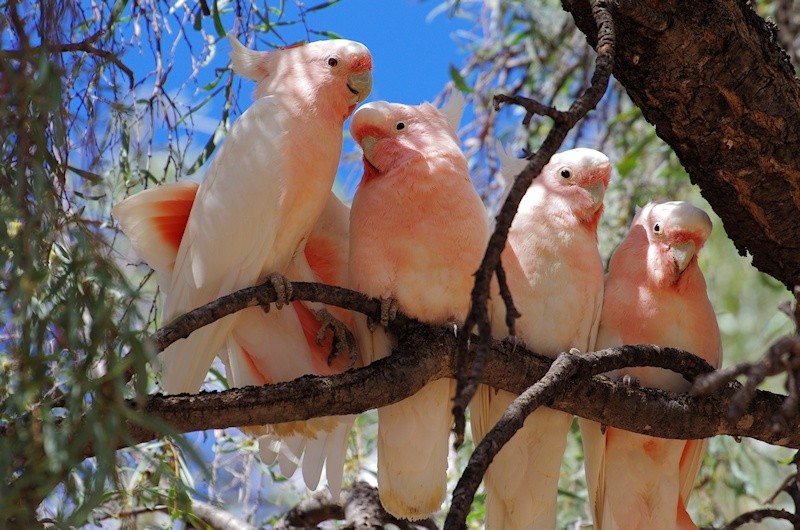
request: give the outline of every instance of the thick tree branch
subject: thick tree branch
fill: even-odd
[[[800,127],[800,83],[789,60],[777,41],[775,27],[756,15],[750,2],[735,0],[708,2],[643,0],[636,2],[617,0],[613,12],[618,39],[613,73],[649,122],[655,125],[657,134],[672,147],[689,174],[724,223],[726,232],[741,254],[751,253],[755,267],[781,281],[788,287],[800,284],[800,188]],[[563,7],[570,13],[590,44],[596,47],[597,29],[588,0],[562,0]],[[652,13],[643,21],[644,8]]]
[[[305,376],[294,381],[259,387],[238,388],[220,392],[203,392],[197,395],[151,396],[137,409],[168,423],[179,432],[278,423],[341,414],[353,414],[397,402],[415,393],[431,380],[455,375],[456,340],[450,328],[433,328],[420,324],[411,324],[400,338],[394,354],[366,367],[329,377]],[[589,377],[601,361],[603,370],[643,365],[673,369],[690,379],[711,369],[701,360],[681,350],[644,345],[621,347],[581,356],[581,364],[570,384],[547,406],[615,427],[667,438],[704,438],[721,434],[754,438],[777,445],[800,448],[800,421],[795,417],[780,434],[773,431],[768,421],[782,405],[785,397],[758,390],[739,421],[730,420],[725,413],[737,386],[728,386],[712,396],[692,397],[648,388],[630,388],[604,377]],[[494,341],[481,382],[520,395],[546,373],[552,360],[524,350],[510,341]],[[154,439],[160,434],[142,426],[129,423],[129,445]],[[93,449],[87,446],[85,455],[92,456]]]
[[[190,395],[154,396],[129,403],[132,408],[171,425],[178,432],[280,423],[323,416],[358,413],[397,402],[415,393],[430,381],[456,375],[457,340],[450,327],[434,328],[399,314],[389,327],[398,338],[398,346],[392,355],[366,367],[330,377],[306,376],[291,382]],[[711,367],[699,358],[679,350],[639,344],[574,357],[576,371],[562,391],[547,406],[615,427],[661,437],[685,439],[704,438],[720,434],[751,437],[777,445],[800,448],[800,418],[793,416],[781,432],[773,431],[768,420],[783,406],[785,397],[765,392],[756,392],[741,418],[732,420],[725,414],[739,385],[728,385],[712,395],[693,398],[653,389],[627,387],[597,374],[629,366],[655,366],[674,370],[690,380],[711,371]],[[493,341],[481,382],[519,395],[543,377],[552,360],[524,350],[513,341]],[[218,314],[214,307],[259,305],[274,298],[274,290],[270,283],[231,294],[224,302],[194,311],[190,318],[179,320],[155,335],[157,344],[165,344]],[[296,299],[313,299],[372,314],[377,320],[381,304],[353,291],[317,284],[295,283]],[[127,437],[119,442],[122,447],[150,440],[162,434],[130,421],[126,426]],[[2,427],[0,437],[17,428],[32,428],[30,418]],[[92,456],[95,450],[87,445],[85,455]]]
[[[464,412],[476,390],[488,355],[491,330],[487,305],[492,277],[497,269],[502,251],[505,246],[510,227],[519,205],[531,183],[561,145],[569,132],[601,99],[607,88],[614,58],[615,37],[614,25],[605,0],[599,0],[592,5],[592,15],[599,29],[596,66],[590,85],[573,103],[567,111],[560,112],[533,101],[526,108],[528,122],[532,113],[541,112],[552,117],[555,123],[537,152],[532,155],[528,164],[517,177],[496,219],[495,230],[491,236],[482,262],[475,276],[475,282],[471,295],[471,307],[460,335],[456,393],[453,410],[455,420],[456,446],[462,442],[465,425]],[[474,328],[478,331],[479,339],[471,370],[468,370],[468,357],[467,346]],[[523,102],[517,98],[514,102],[518,104]],[[497,103],[505,100],[501,96]]]

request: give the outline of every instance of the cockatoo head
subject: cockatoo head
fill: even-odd
[[[582,222],[596,225],[602,212],[604,195],[610,181],[611,173],[611,165],[607,155],[595,150],[584,148],[578,148],[555,154],[537,178],[548,191],[548,196],[557,198]]]
[[[317,41],[274,50],[261,52],[249,49],[229,34],[233,48],[231,55],[233,70],[238,74],[258,82],[254,97],[259,98],[289,90],[321,95],[328,106],[344,109],[343,118],[349,116],[358,104],[368,96],[372,87],[372,60],[369,50],[361,43],[343,39]]]
[[[379,101],[365,104],[356,111],[351,122],[350,129],[352,135],[362,148],[364,156],[364,183],[414,161],[425,161],[441,157],[446,158],[461,153],[457,137],[452,125],[449,121],[438,109],[427,103],[415,106]]]
[[[648,274],[655,283],[662,286],[672,285],[679,281],[684,272],[691,267],[697,267],[697,253],[706,241],[712,231],[712,223],[708,215],[702,210],[683,200],[661,203],[649,203],[639,211],[633,222],[630,237],[646,238],[646,258]]]

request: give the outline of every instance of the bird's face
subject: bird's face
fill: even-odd
[[[360,102],[364,101],[371,91],[372,87],[372,60],[369,50],[362,43],[341,39],[336,40],[320,41],[308,45],[323,43],[326,45],[320,47],[319,53],[314,53],[314,58],[320,67],[328,72],[328,76],[345,97],[347,101],[349,116]]]
[[[611,165],[607,156],[600,152],[590,149],[579,148],[556,154],[542,171],[545,186],[553,193],[561,197],[569,207],[577,218],[584,222],[596,222],[602,210],[604,195],[611,178]]]
[[[657,282],[663,285],[676,283],[684,272],[696,262],[697,253],[710,235],[713,226],[709,217],[703,210],[683,201],[674,201],[659,204],[651,203],[644,207],[634,223],[641,226],[647,236],[648,246],[647,260],[650,273]]]
[[[430,104],[415,106],[378,101],[365,104],[354,114],[350,127],[352,136],[361,147],[364,155],[364,182],[380,176],[415,160],[420,160],[446,150],[458,149],[452,128],[443,115]]]

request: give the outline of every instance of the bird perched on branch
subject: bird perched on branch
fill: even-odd
[[[233,71],[256,81],[256,100],[234,124],[199,186],[184,182],[158,194],[144,191],[115,206],[113,213],[148,263],[159,271],[165,298],[164,316],[166,321],[232,292],[268,280],[276,287],[279,308],[290,300],[290,281],[325,280],[324,263],[312,256],[347,255],[347,210],[331,193],[341,151],[343,122],[371,91],[371,55],[362,44],[345,40],[321,41],[269,52],[250,51],[231,37]],[[344,366],[320,361],[317,340],[327,325],[343,326],[320,303],[292,304],[294,311],[265,314],[261,308],[250,308],[225,317],[172,344],[162,354],[162,388],[171,393],[198,391],[216,354],[226,360],[232,385],[281,382],[308,373],[334,373]],[[325,248],[307,242],[323,210],[331,229],[324,237],[333,235],[339,241]],[[287,425],[278,435],[309,434],[317,430],[301,422]],[[320,475],[315,468],[306,479],[308,483]],[[330,426],[330,433],[340,428],[338,424]]]
[[[248,326],[246,318],[237,328],[237,340],[247,345],[248,357],[236,350],[223,357],[228,371],[227,375],[231,386],[260,385],[291,380],[306,374],[329,375],[343,371],[349,366],[349,359],[343,356],[329,359],[332,337],[329,333],[322,342],[317,340],[319,324],[309,309],[300,302],[293,302],[282,311],[249,312],[249,319],[259,319]],[[301,459],[304,479],[310,489],[316,489],[324,466],[330,491],[336,497],[340,490],[347,439],[355,416],[347,415],[256,427],[252,426],[242,427],[245,431],[259,436],[260,455],[267,465],[278,461],[283,475],[292,476]],[[161,186],[143,191],[127,199],[114,212],[138,255],[156,272],[159,285],[169,285],[175,259],[199,185],[191,180]],[[294,258],[305,260],[319,282],[331,285],[344,285],[347,273],[349,209],[332,192],[321,215],[309,236],[302,255]],[[351,313],[338,308],[330,308],[350,330],[353,326]]]
[[[311,271],[292,259],[299,254],[330,193],[341,151],[343,122],[371,90],[371,56],[362,44],[344,40],[321,41],[286,49],[264,52],[249,50],[231,38],[234,48],[231,55],[234,71],[257,81],[256,100],[237,120],[213,160],[198,191],[179,248],[163,311],[167,320],[231,292],[270,279],[283,298],[287,298],[285,278],[314,280]],[[169,346],[162,355],[162,387],[169,393],[198,391],[214,356],[223,349],[247,355],[237,337],[236,324],[261,309],[251,308],[222,319]]]
[[[594,349],[603,291],[603,267],[597,244],[597,225],[603,209],[603,197],[611,177],[611,165],[605,154],[589,149],[574,149],[554,155],[533,182],[522,200],[509,232],[508,241],[501,257],[505,274],[515,305],[521,316],[516,322],[517,337],[535,352],[552,357],[574,348],[586,353]],[[560,466],[573,416],[543,406],[529,416],[522,427],[500,451],[489,467],[486,476],[486,529],[555,528],[557,492]],[[481,386],[471,404],[471,426],[476,443],[485,436],[517,396],[505,391]],[[505,305],[495,301],[492,319],[493,334],[498,338],[506,337]],[[513,178],[524,166],[527,160],[511,160],[501,152],[504,176]]]
[[[711,232],[712,224],[706,213],[686,202],[667,202],[662,204],[650,203],[638,212],[627,235],[610,260],[597,343],[598,349],[630,344],[652,344],[686,350],[704,359],[716,368],[721,365],[721,341],[715,314],[707,295],[705,281],[696,257]],[[604,530],[655,529],[696,529],[686,510],[686,505],[707,444],[706,440],[671,440],[656,438],[609,427],[604,431],[598,423],[581,420],[587,479],[596,528]],[[675,372],[653,367],[627,368],[614,375],[633,377],[642,385],[677,392],[687,392],[691,385]]]
[[[453,127],[445,115],[429,104],[413,106],[383,102],[373,102],[361,107],[352,118],[351,133],[363,150],[364,173],[355,195],[351,209],[350,278],[352,288],[382,300],[386,315],[397,309],[408,315],[432,324],[462,323],[468,312],[474,273],[479,266],[489,234],[488,222],[483,204],[471,182],[466,162]],[[381,501],[387,511],[397,517],[421,519],[438,510],[445,496],[449,432],[452,424],[451,402],[454,386],[452,380],[442,379],[428,384],[412,397],[378,410],[378,482]],[[381,326],[371,331],[365,316],[356,315],[357,341],[365,365],[390,354],[394,341]]]

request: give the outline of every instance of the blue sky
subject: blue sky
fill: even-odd
[[[434,98],[450,78],[448,70],[450,64],[460,65],[460,57],[457,45],[452,36],[456,30],[469,28],[471,24],[466,20],[449,17],[446,11],[429,18],[430,13],[440,5],[440,0],[419,1],[415,0],[343,0],[338,4],[314,14],[312,21],[315,26],[330,29],[346,38],[364,43],[371,51],[374,61],[374,88],[369,100],[384,100],[412,104],[417,104]]]
[[[367,101],[383,100],[412,104],[434,100],[450,79],[450,65],[461,66],[463,55],[454,36],[456,32],[469,30],[474,24],[462,18],[452,18],[439,0],[342,0],[332,6],[308,12],[304,23],[281,25],[277,29],[284,42],[273,35],[259,36],[253,45],[253,35],[243,35],[232,12],[222,12],[220,18],[223,29],[238,35],[239,40],[257,49],[269,50],[269,44],[280,45],[325,38],[310,33],[315,30],[331,32],[366,45],[373,55],[373,90]],[[180,90],[180,100],[193,104],[205,98],[206,94],[189,87],[180,88],[191,72],[191,63],[185,55],[190,52],[180,41],[175,50],[176,63],[166,85],[168,91]],[[198,153],[216,126],[222,107],[222,98],[218,97],[194,118],[197,135],[193,143]],[[153,54],[144,42],[142,48],[131,47],[122,60],[135,72],[138,81],[154,70]],[[214,69],[226,68],[231,47],[226,39],[220,39],[210,64],[201,69],[198,80],[200,87],[214,79]],[[344,163],[339,175],[339,185],[345,183],[343,195],[349,196],[360,177],[360,169]],[[298,0],[284,0],[285,10],[281,18],[271,15],[270,22],[291,22],[299,20]],[[251,104],[250,94],[254,83],[242,79],[242,89],[237,99],[238,108],[245,109]],[[202,35],[188,27],[186,37],[199,50]],[[202,17],[203,28],[212,35],[216,34],[213,17]],[[310,0],[304,3],[306,10],[324,2],[324,0]],[[155,139],[166,138],[166,129],[153,131]],[[353,143],[346,140],[343,153],[353,152]],[[265,0],[266,5],[277,7],[282,3],[277,0]],[[151,85],[140,89],[146,97],[151,89]],[[194,5],[193,12],[200,10]]]

